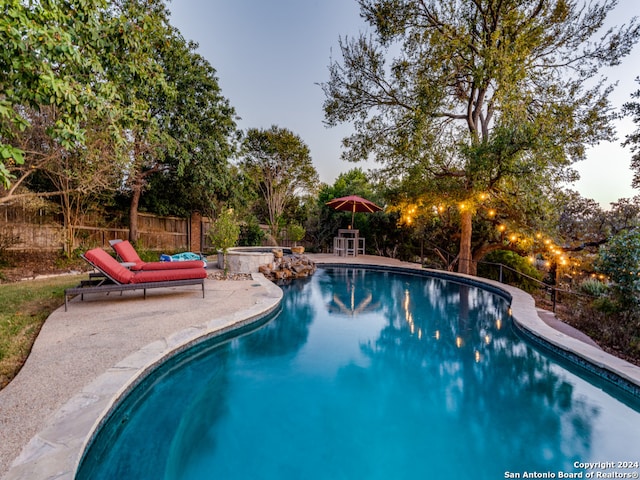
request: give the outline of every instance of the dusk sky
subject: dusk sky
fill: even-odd
[[[241,118],[239,128],[267,128],[274,124],[289,129],[301,137],[309,147],[313,161],[322,181],[331,184],[340,173],[358,166],[366,170],[376,165],[364,163],[353,164],[341,160],[341,139],[352,130],[346,125],[329,129],[324,126],[322,106],[325,97],[319,84],[328,81],[328,67],[331,57],[340,58],[338,43],[340,37],[356,35],[367,27],[359,16],[359,9],[355,0],[174,0],[167,6],[172,13],[171,22],[187,40],[199,43],[199,52],[216,69],[223,95],[228,98]],[[610,202],[640,193],[631,188],[630,149],[619,146],[623,139],[636,128],[630,118],[617,122],[618,141],[600,145],[589,150],[588,159],[575,165],[582,179],[570,187],[608,208]],[[633,80],[640,75],[639,58],[640,46],[636,45],[634,50],[621,66],[603,72],[610,80],[620,82],[611,97],[614,107],[619,108],[640,85]],[[619,25],[640,14],[640,3],[635,0],[621,0],[610,18],[612,24]]]

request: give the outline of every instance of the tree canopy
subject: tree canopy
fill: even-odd
[[[631,94],[632,100],[624,104],[623,109],[624,114],[631,117],[636,126],[636,130],[627,136],[623,144],[626,146],[630,146],[633,153],[631,164],[631,168],[634,173],[632,181],[632,186],[635,188],[640,188],[640,101],[640,89]],[[640,77],[636,77],[636,82],[640,83]]]
[[[355,133],[344,139],[346,159],[357,161],[373,156],[383,163],[388,176],[397,178],[429,210],[438,202],[458,205],[460,230],[459,271],[473,274],[472,219],[479,207],[488,201],[529,220],[561,182],[576,178],[569,165],[584,158],[585,146],[613,138],[612,120],[615,116],[607,99],[612,87],[596,75],[602,66],[615,65],[630,52],[640,33],[635,18],[626,26],[601,32],[605,19],[617,3],[613,1],[586,5],[573,0],[539,1],[535,2],[479,0],[460,2],[449,0],[358,0],[362,16],[371,26],[372,34],[340,40],[342,59],[329,64],[330,78],[323,86],[325,119],[330,126],[345,122],[354,123]]]
[[[260,129],[252,128],[247,131],[243,147],[243,157],[240,166],[254,187],[260,194],[266,204],[269,222],[273,236],[279,232],[279,222],[287,204],[293,201],[297,195],[315,192],[318,182],[318,175],[312,163],[309,148],[299,136],[287,129],[273,125],[270,129]]]
[[[150,201],[156,203],[155,207],[177,213],[183,213],[195,210],[210,211],[219,194],[227,197],[230,180],[228,160],[235,153],[238,136],[235,121],[235,111],[221,92],[215,70],[210,63],[196,52],[197,44],[185,40],[176,29],[169,25],[166,11],[162,8],[156,13],[163,26],[158,35],[152,39],[155,60],[162,70],[166,85],[152,85],[140,89],[138,94],[148,106],[152,123],[139,123],[132,136],[132,155],[127,170],[127,189],[130,194],[130,239],[135,241],[137,232],[137,211],[143,193],[152,181],[156,189]]]
[[[68,244],[72,243],[72,227],[83,209],[103,203],[101,196],[108,192],[113,198],[117,190],[128,196],[131,239],[137,236],[137,211],[142,192],[153,182],[156,192],[150,203],[161,213],[187,213],[193,210],[208,210],[219,195],[229,196],[230,172],[228,160],[235,152],[239,136],[235,122],[235,112],[221,92],[213,67],[196,52],[197,45],[186,41],[171,24],[164,0],[73,0],[32,2],[11,0],[0,6],[0,39],[5,48],[0,52],[0,203],[7,203],[17,198],[32,196],[51,197],[61,205],[68,231]]]
[[[27,155],[34,153],[37,159],[39,152],[27,152],[15,145],[16,133],[25,131],[32,124],[33,112],[50,113],[45,130],[47,137],[69,151],[85,146],[87,122],[99,119],[103,130],[109,133],[114,146],[123,147],[126,129],[133,122],[147,117],[148,112],[144,104],[123,94],[122,82],[134,78],[143,78],[149,83],[163,83],[162,75],[154,61],[147,53],[149,31],[156,25],[148,20],[147,11],[143,9],[133,10],[129,1],[108,2],[104,0],[80,1],[76,0],[28,2],[17,0],[9,0],[0,7],[0,41],[3,46],[0,59],[0,182],[6,190],[13,180],[28,176],[34,168],[21,169]],[[124,155],[124,147],[115,151]]]

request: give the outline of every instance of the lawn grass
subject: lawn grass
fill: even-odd
[[[17,374],[29,355],[33,344],[46,318],[56,309],[64,303],[64,289],[78,284],[81,275],[65,275],[50,278],[17,282],[0,285],[0,341],[0,388],[4,388]]]

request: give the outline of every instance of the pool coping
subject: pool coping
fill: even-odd
[[[85,450],[98,429],[124,396],[145,378],[156,366],[177,353],[210,339],[259,322],[279,307],[282,299],[282,290],[260,274],[253,274],[252,278],[267,290],[270,301],[256,305],[252,308],[176,332],[163,340],[151,343],[130,355],[99,376],[63,405],[40,432],[24,448],[3,479],[8,480],[26,479],[69,480],[74,478]],[[422,268],[418,265],[382,260],[370,257],[359,262],[335,261],[335,257],[310,256],[320,267],[369,268],[435,277],[488,289],[510,301],[513,321],[532,338],[567,354],[569,359],[583,366],[593,366],[595,372],[616,383],[615,378],[619,378],[637,396],[640,391],[640,368],[550,327],[539,316],[532,296],[521,290],[498,282],[468,275]],[[220,320],[225,320],[225,326],[220,327]]]

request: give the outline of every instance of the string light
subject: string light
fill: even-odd
[[[525,257],[530,265],[542,265],[547,268],[551,268],[554,264],[564,267],[570,267],[567,271],[578,275],[581,267],[579,262],[572,258],[548,236],[542,231],[533,232],[526,234],[515,232],[506,224],[495,222],[495,227],[502,242],[509,242],[512,247],[518,246],[523,251],[529,250],[530,254]],[[491,195],[487,192],[476,192],[475,196],[470,197],[466,200],[455,202],[435,202],[427,206],[433,215],[445,214],[448,209],[457,207],[460,212],[475,212],[481,202],[490,201]],[[405,213],[400,216],[405,225],[413,228],[416,223],[419,209],[426,206],[420,203],[416,204],[407,202],[399,208]],[[485,219],[495,219],[498,214],[496,208],[485,204],[483,208]],[[542,244],[546,250],[546,254],[538,249]],[[634,274],[640,276],[640,272],[632,272]],[[550,258],[546,262],[544,257]],[[437,332],[438,339],[441,332]]]

